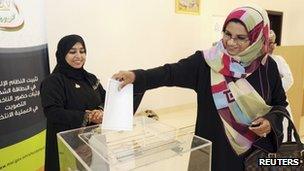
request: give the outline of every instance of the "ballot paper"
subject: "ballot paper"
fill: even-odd
[[[109,79],[106,92],[105,105],[103,118],[102,125],[102,129],[119,130],[132,130],[133,128],[133,84],[129,84],[120,90],[119,89],[120,82],[116,80],[112,79]]]

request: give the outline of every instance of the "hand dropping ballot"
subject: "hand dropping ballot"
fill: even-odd
[[[112,79],[109,79],[107,87],[105,102],[104,114],[103,119],[102,125],[102,129],[119,130],[132,130],[133,128],[133,84],[129,84],[120,90],[119,89],[120,82],[116,80]]]

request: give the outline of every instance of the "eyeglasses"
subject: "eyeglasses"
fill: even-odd
[[[246,36],[238,35],[237,36],[233,38],[231,33],[227,31],[224,31],[223,34],[223,39],[227,41],[232,39],[233,41],[239,45],[242,45],[248,42],[249,40],[250,39]]]

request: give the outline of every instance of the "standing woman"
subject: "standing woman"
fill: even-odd
[[[176,63],[166,65],[146,70],[122,71],[113,75],[113,78],[122,81],[121,87],[132,82],[135,86],[135,92],[142,93],[147,90],[163,86],[175,86],[187,88],[194,90],[197,94],[197,116],[195,134],[212,141],[212,171],[243,171],[245,158],[256,148],[267,150],[274,153],[278,148],[282,139],[282,117],[276,113],[279,111],[287,113],[285,108],[287,104],[284,90],[282,86],[277,66],[273,59],[268,57],[269,33],[269,20],[266,11],[258,7],[245,6],[236,9],[231,12],[226,19],[223,28],[223,37],[216,45],[207,50],[199,51],[187,58],[183,59]]]
[[[101,123],[103,112],[102,110],[105,98],[105,91],[96,76],[88,72],[83,68],[86,60],[86,47],[83,39],[78,35],[69,35],[62,38],[58,43],[56,52],[57,64],[51,75],[44,80],[41,85],[41,100],[45,115],[47,118],[45,168],[46,171],[55,171],[60,170],[59,167],[58,150],[56,133],[67,130],[77,128],[91,124]]]

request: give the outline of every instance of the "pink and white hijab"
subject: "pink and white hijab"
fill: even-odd
[[[210,49],[203,51],[204,57],[211,70],[211,88],[215,105],[225,128],[225,132],[232,147],[237,154],[242,154],[248,150],[257,137],[252,131],[248,129],[248,125],[255,119],[264,115],[270,111],[271,107],[266,104],[264,100],[245,78],[255,71],[260,65],[265,63],[267,55],[269,38],[269,20],[265,10],[256,6],[245,6],[233,10],[228,16],[224,25],[226,25],[231,19],[236,19],[244,23],[249,34],[250,46],[236,56],[230,56],[224,48],[222,41],[220,41]]]

